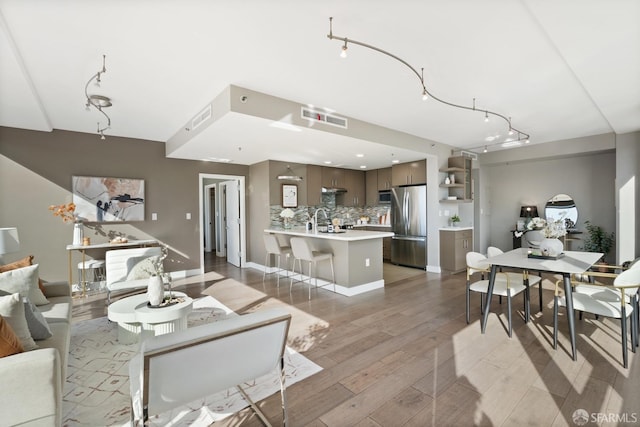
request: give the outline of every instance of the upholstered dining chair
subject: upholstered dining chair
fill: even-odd
[[[612,285],[598,285],[604,288],[611,289],[618,292],[617,298],[612,298],[612,294],[606,291],[600,292],[592,292],[595,285],[591,285],[590,292],[583,292],[573,291],[572,294],[574,310],[591,313],[596,315],[620,319],[621,323],[621,333],[623,365],[626,369],[628,365],[627,326],[628,318],[631,318],[631,334],[632,350],[635,354],[638,343],[637,297],[640,286],[640,268],[634,268],[622,272],[615,278]],[[566,298],[560,295],[560,281],[556,281],[554,304],[553,337],[554,349],[557,348],[558,322],[559,306],[566,306]]]
[[[542,278],[540,272],[537,276],[531,274],[526,270],[521,272],[506,272],[513,281],[521,280],[525,285],[529,287],[538,285],[539,307],[539,311],[542,312]],[[501,249],[493,246],[489,246],[487,250],[487,256],[490,258],[504,253]],[[528,300],[530,295],[527,295]],[[526,290],[529,292],[529,289]]]
[[[287,278],[288,276],[289,258],[292,257],[292,251],[290,246],[281,245],[276,235],[274,234],[264,234],[264,240],[266,252],[263,276],[263,284],[264,284],[269,263],[269,257],[274,254],[277,260],[276,269],[273,273],[277,274],[277,286],[279,287],[280,274],[283,270],[281,267],[281,258],[283,255],[286,259],[286,269],[284,269],[287,273]]]
[[[485,255],[477,252],[469,252],[466,256],[467,269],[466,292],[466,320],[468,324],[470,320],[470,294],[472,291],[487,295],[489,283],[489,279],[484,279],[484,274],[489,274],[491,267],[490,262]],[[526,287],[521,278],[514,281],[509,274],[502,272],[497,272],[494,283],[493,296],[503,296],[507,298],[508,334],[512,338],[512,297],[524,291]],[[471,282],[472,276],[477,273],[482,273],[481,280]],[[485,308],[482,302],[482,294],[481,296],[481,309],[483,313]],[[525,297],[525,306],[528,302]]]
[[[290,283],[290,293],[294,282],[296,260],[299,262],[300,268],[300,277],[303,278],[303,274],[302,261],[307,261],[309,268],[309,300],[311,297],[311,279],[314,278],[316,289],[317,287],[317,275],[314,276],[314,271],[317,270],[317,263],[324,261],[329,261],[331,267],[333,288],[335,293],[335,274],[333,262],[333,254],[329,252],[314,251],[310,245],[308,239],[297,237],[292,237],[290,240],[291,248],[294,256],[293,267],[293,272]]]

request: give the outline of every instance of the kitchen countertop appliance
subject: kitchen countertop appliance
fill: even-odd
[[[395,264],[426,269],[427,265],[427,200],[426,185],[392,187],[391,209],[392,229],[395,234],[392,238],[391,253],[391,262]]]

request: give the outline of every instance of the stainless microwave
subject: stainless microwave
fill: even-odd
[[[386,205],[391,204],[391,201],[392,195],[390,190],[383,190],[378,192],[378,204],[381,205]]]

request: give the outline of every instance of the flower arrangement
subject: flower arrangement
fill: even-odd
[[[285,208],[287,209],[283,209],[280,214],[281,217],[287,219],[291,219],[293,218],[295,214],[293,210],[289,208]]]
[[[560,219],[555,221],[547,221],[542,218],[535,217],[528,223],[527,228],[529,230],[540,230],[546,238],[558,238],[563,236],[567,234],[564,221]]]
[[[152,276],[157,276],[164,277],[164,266],[163,262],[168,255],[168,247],[163,245],[161,248],[161,255],[152,259],[151,260],[151,265],[152,269],[143,269]]]
[[[547,225],[545,220],[543,218],[537,217],[533,217],[527,224],[526,228],[529,230],[540,230],[544,228]]]
[[[73,222],[77,221],[77,217],[74,212],[75,212],[76,206],[73,202],[67,204],[55,205],[50,205],[48,209],[53,212],[53,216],[57,216],[62,218],[63,222],[67,223],[68,222]]]

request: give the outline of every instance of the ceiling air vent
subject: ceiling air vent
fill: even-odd
[[[475,153],[463,150],[459,150],[457,151],[452,151],[452,155],[455,157],[459,157],[457,156],[469,158],[473,160],[477,160],[479,156]]]
[[[192,119],[192,123],[191,130],[194,130],[211,117],[211,105],[209,105],[199,113]]]
[[[324,112],[318,111],[313,110],[308,108],[302,107],[301,112],[301,117],[308,120],[323,123],[334,126],[342,128],[347,129],[348,126],[347,119]]]

